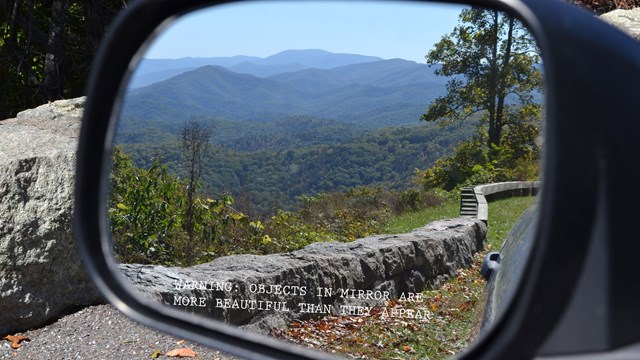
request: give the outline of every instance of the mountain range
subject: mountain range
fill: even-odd
[[[224,67],[234,72],[251,74],[256,76],[263,77],[310,68],[327,69],[354,64],[384,60],[378,57],[350,54],[337,54],[323,50],[313,49],[311,50],[287,50],[264,58],[242,55],[226,57],[194,58],[190,57],[175,59],[143,59],[138,66],[129,85],[130,88],[139,88],[160,81],[165,80],[185,72],[207,65],[216,65]]]
[[[437,158],[449,154],[460,140],[468,138],[475,128],[474,122],[444,128],[432,123],[420,125],[419,117],[435,98],[445,93],[447,78],[435,76],[436,67],[399,59],[384,59],[350,54],[333,54],[323,51],[286,51],[264,59],[242,56],[208,59],[144,60],[138,73],[156,76],[153,82],[141,87],[130,86],[126,94],[115,140],[130,155],[137,166],[148,168],[152,159],[160,157],[170,171],[183,177],[187,175],[176,139],[185,121],[197,120],[214,131],[210,140],[214,146],[207,155],[202,186],[209,194],[229,193],[238,199],[250,199],[252,211],[264,216],[278,208],[290,208],[299,195],[346,189],[359,186],[377,186],[403,189],[411,186],[414,170],[430,167]]]
[[[201,59],[183,59],[177,62],[154,60],[147,64],[143,62],[144,73],[151,74],[181,72],[175,76],[138,88],[131,86],[127,94],[123,111],[123,118],[147,121],[174,119],[178,121],[193,118],[212,118],[238,120],[267,121],[293,115],[307,115],[338,120],[347,123],[365,123],[374,128],[411,123],[415,123],[418,117],[436,97],[444,94],[447,78],[435,76],[436,67],[399,59],[384,60],[369,56],[346,54],[333,54],[323,51],[311,50],[307,51],[286,51],[264,59],[239,56],[228,58],[211,58],[225,65],[206,65],[184,71],[186,65],[195,66]],[[278,68],[292,70],[266,76],[234,71],[238,67],[265,69]]]

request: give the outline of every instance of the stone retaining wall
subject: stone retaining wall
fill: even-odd
[[[499,199],[517,196],[530,196],[537,195],[541,187],[541,181],[515,181],[513,182],[504,182],[481,185],[474,187],[474,191],[477,202],[477,219],[478,219],[486,223],[488,221],[489,213],[488,203]]]
[[[233,324],[246,326],[257,331],[264,331],[287,324],[291,319],[308,318],[319,313],[364,312],[370,307],[403,294],[418,293],[428,287],[437,287],[450,276],[454,276],[459,268],[471,266],[473,254],[483,248],[486,238],[487,225],[476,219],[461,218],[434,222],[406,234],[373,236],[346,243],[329,242],[313,244],[292,253],[266,255],[242,255],[223,257],[208,263],[186,268],[131,264],[120,265],[123,275],[144,295],[165,304]]]

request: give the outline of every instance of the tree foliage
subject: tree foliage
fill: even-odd
[[[335,191],[347,191],[351,188],[365,186],[403,190],[411,187],[414,169],[431,166],[439,157],[449,155],[460,141],[470,138],[474,134],[476,119],[462,126],[453,125],[442,128],[436,124],[408,127],[391,127],[352,134],[334,130],[331,122],[323,126],[318,119],[310,119],[313,123],[310,128],[298,124],[299,130],[287,125],[284,135],[276,134],[262,137],[250,132],[244,136],[235,135],[225,138],[229,131],[217,123],[209,125],[216,129],[212,137],[218,146],[209,150],[201,179],[202,191],[206,193],[227,193],[234,196],[236,209],[254,218],[264,220],[275,214],[277,209],[292,210],[298,196]],[[122,147],[132,156],[135,165],[145,168],[151,167],[151,160],[159,153],[170,170],[183,178],[189,178],[174,135],[163,132],[167,128],[159,126],[155,128],[140,128],[140,135],[128,134],[122,137]],[[281,128],[281,122],[269,122],[269,126]],[[253,123],[243,122],[234,126],[249,126]]]
[[[175,256],[176,248],[175,239],[180,236],[182,226],[184,197],[182,193],[183,184],[167,172],[166,166],[162,166],[157,158],[148,170],[135,168],[127,155],[116,146],[112,159],[111,192],[109,207],[109,217],[114,243],[114,250],[120,260],[139,263],[170,263]]]
[[[108,211],[116,258],[122,262],[188,266],[213,260],[218,257],[236,254],[264,254],[293,251],[318,241],[349,241],[381,232],[390,216],[439,204],[442,200],[442,196],[417,189],[410,189],[403,192],[367,187],[360,187],[342,191],[334,191],[299,197],[297,209],[288,211],[280,209],[267,219],[253,219],[234,208],[234,197],[227,195],[208,197],[201,192],[195,193],[192,219],[193,233],[191,239],[184,227],[187,216],[187,180],[182,180],[168,171],[166,166],[156,158],[146,170],[133,165],[130,157],[116,146],[112,159],[111,190]]]
[[[106,33],[110,22],[117,12],[125,6],[128,0],[54,0],[50,1],[36,0],[2,0],[0,4],[0,119],[15,116],[17,112],[51,101],[82,95],[90,65],[100,42]]]
[[[437,160],[432,167],[422,170],[417,170],[413,180],[427,189],[439,188],[448,191],[457,190],[462,187],[495,182],[508,181],[531,181],[539,179],[539,162],[541,154],[539,122],[535,116],[526,121],[524,117],[519,123],[506,126],[503,132],[501,146],[493,144],[490,149],[485,146],[487,134],[480,131],[471,139],[460,143],[451,156],[442,157]]]
[[[494,10],[472,8],[461,11],[459,23],[450,34],[444,36],[426,56],[427,63],[443,65],[435,72],[439,75],[452,77],[447,86],[447,94],[436,99],[422,116],[421,120],[448,123],[462,122],[475,115],[481,115],[481,120],[474,138],[460,144],[452,156],[439,158],[431,168],[417,172],[416,180],[428,189],[436,187],[451,190],[458,187],[490,182],[512,180],[532,180],[537,178],[540,154],[540,131],[542,110],[539,98],[542,92],[542,75],[540,69],[540,57],[534,41],[529,32],[513,17]]]
[[[540,60],[534,40],[522,24],[513,17],[494,10],[471,8],[462,11],[459,17],[459,23],[450,34],[444,36],[426,56],[428,64],[442,64],[441,68],[436,71],[437,75],[453,77],[447,84],[447,95],[437,98],[422,116],[421,120],[430,121],[453,122],[462,121],[477,113],[481,113],[488,134],[487,147],[494,145],[500,146],[504,126],[517,123],[522,114],[539,111],[540,104],[536,103],[535,95],[541,91],[542,77],[538,65]]]
[[[112,159],[111,188],[108,212],[114,244],[114,251],[118,259],[123,262],[147,263],[173,265],[190,265],[230,253],[230,248],[235,247],[236,235],[241,234],[246,238],[252,234],[237,230],[244,229],[248,223],[248,218],[232,208],[233,198],[225,194],[214,198],[199,196],[194,197],[193,207],[189,210],[187,206],[187,182],[176,177],[156,158],[148,169],[143,169],[133,166],[131,158],[116,146]],[[189,211],[191,211],[192,233],[188,234],[184,226]]]

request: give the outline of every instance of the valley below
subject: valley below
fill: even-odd
[[[263,217],[272,214],[275,209],[292,209],[298,197],[333,191],[342,191],[363,186],[400,190],[411,187],[414,170],[428,168],[440,157],[450,155],[458,143],[469,138],[475,132],[477,120],[471,119],[462,125],[443,126],[419,121],[420,116],[435,98],[444,94],[448,78],[435,75],[436,67],[399,59],[384,60],[379,58],[348,54],[334,54],[320,50],[289,50],[265,59],[240,56],[229,58],[161,60],[145,59],[134,76],[126,97],[116,135],[116,143],[132,158],[135,166],[147,168],[158,158],[172,173],[185,177],[188,170],[180,152],[178,135],[186,123],[195,122],[212,131],[202,175],[202,191],[210,195],[229,194],[234,196],[244,212]]]

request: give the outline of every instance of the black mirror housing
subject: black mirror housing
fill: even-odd
[[[481,271],[480,269],[481,274],[485,280],[489,280],[495,272],[499,269],[500,263],[500,252],[489,252],[486,256],[482,264]]]
[[[546,143],[542,197],[532,253],[512,304],[485,337],[460,358],[467,359],[521,359],[535,357],[572,303],[574,290],[582,277],[590,249],[605,249],[607,257],[603,280],[582,290],[582,295],[607,291],[602,304],[590,304],[606,308],[606,317],[592,319],[590,326],[603,326],[607,340],[598,351],[605,351],[640,341],[637,325],[640,321],[638,270],[634,258],[640,251],[640,244],[632,236],[640,210],[627,205],[640,203],[640,192],[628,192],[628,183],[640,177],[640,143],[634,135],[640,133],[637,86],[640,82],[640,45],[628,36],[581,10],[556,0],[526,0],[505,2],[484,0],[472,3],[512,13],[525,23],[537,39],[543,55],[546,78]],[[138,296],[116,273],[116,265],[111,256],[105,201],[108,183],[105,179],[114,129],[125,85],[142,49],[171,19],[193,10],[222,2],[199,0],[141,0],[132,3],[114,24],[97,57],[87,88],[87,101],[79,144],[76,185],[75,224],[79,250],[87,269],[106,299],[135,320],[242,357],[283,359],[296,358],[331,358],[326,355],[247,333],[232,327],[154,305]],[[498,261],[492,253],[485,272],[489,276]]]

